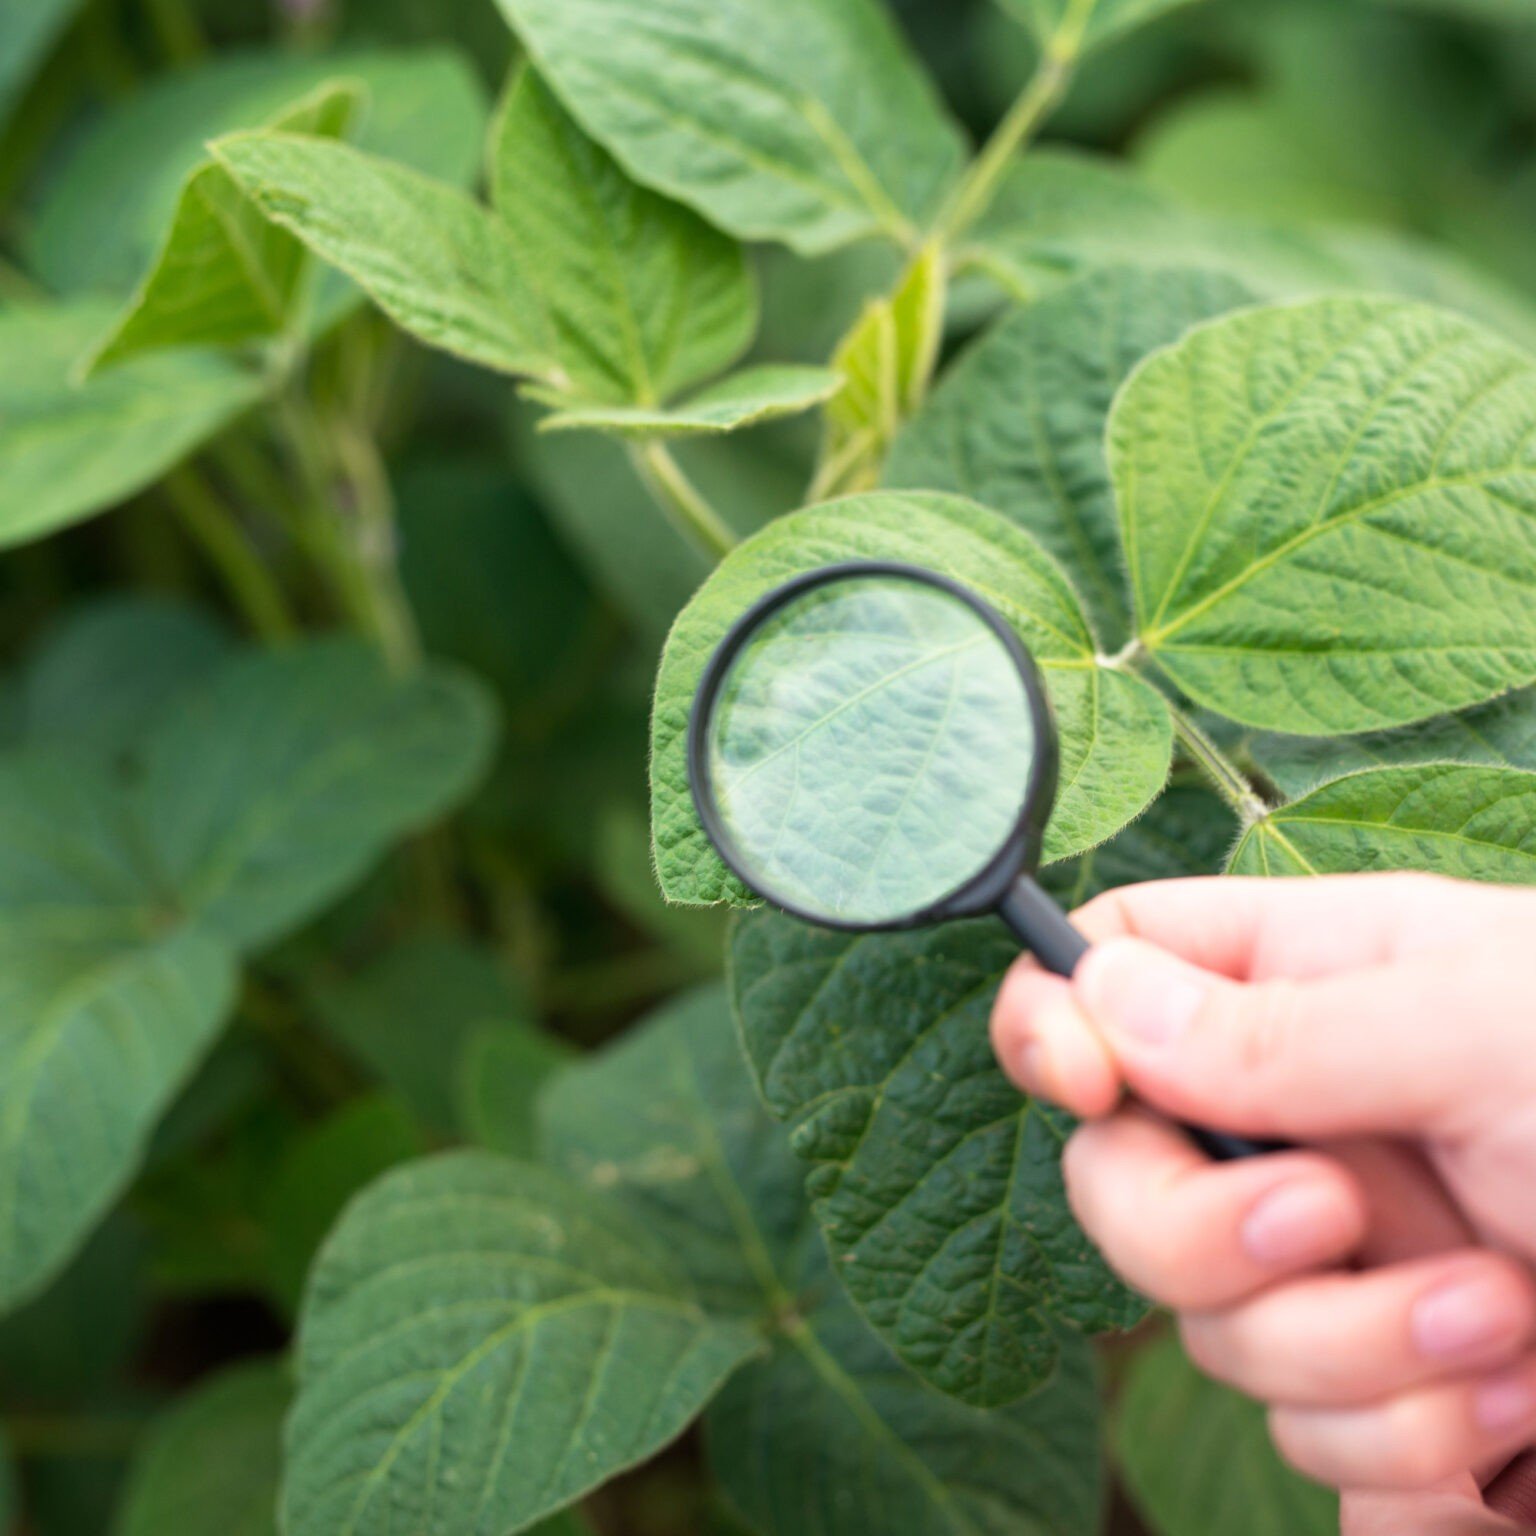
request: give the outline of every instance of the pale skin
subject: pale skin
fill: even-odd
[[[1418,875],[1373,875],[1285,881],[1187,880],[1124,888],[1095,900],[1075,918],[1095,946],[1069,982],[1023,959],[1009,971],[993,1013],[993,1042],[1002,1067],[1022,1089],[1068,1107],[1086,1121],[1069,1142],[1064,1167],[1072,1208],[1113,1266],[1141,1291],[1176,1311],[1185,1346],[1201,1369],[1267,1404],[1277,1447],[1300,1470],[1343,1491],[1344,1536],[1485,1536],[1536,1529],[1536,1360],[1536,892],[1459,883]],[[1220,1166],[1201,1155],[1171,1120],[1299,1143],[1296,1149]]]

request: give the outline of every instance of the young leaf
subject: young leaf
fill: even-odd
[[[1114,1450],[1131,1499],[1156,1536],[1226,1536],[1239,1529],[1247,1536],[1333,1536],[1338,1530],[1338,1496],[1301,1477],[1282,1462],[1270,1439],[1262,1407],[1196,1372],[1172,1337],[1140,1349],[1131,1365],[1115,1414]]]
[[[481,167],[487,110],[482,86],[467,62],[450,49],[414,48],[408,52],[340,51],[308,56],[281,50],[233,55],[163,74],[97,115],[70,143],[41,191],[41,200],[26,232],[25,253],[37,277],[58,293],[105,292],[119,301],[131,291],[159,249],[187,179],[206,160],[208,141],[261,123],[337,76],[361,85],[368,105],[357,134],[360,147],[456,185],[468,185]],[[320,295],[320,309],[335,298]]]
[[[300,1335],[298,1398],[287,1428],[282,1528],[291,1536],[359,1536],[386,1521],[418,1532],[517,1531],[661,1448],[690,1422],[729,1374],[760,1347],[751,1328],[710,1319],[665,1249],[610,1203],[552,1172],[475,1153],[457,1153],[418,1163],[388,1175],[351,1205],[323,1251],[310,1284]]]
[[[540,1105],[541,1139],[547,1160],[593,1188],[610,1192],[675,1256],[711,1308],[753,1317],[782,1309],[790,1300],[795,1247],[806,1227],[802,1170],[786,1145],[782,1129],[764,1114],[742,1057],[724,987],[711,985],[670,1003],[601,1054],[565,1072],[546,1091]]]
[[[0,311],[0,475],[7,493],[0,515],[0,548],[26,543],[120,503],[149,486],[235,419],[265,392],[260,375],[220,356],[195,353],[143,359],[83,386],[73,379],[74,366],[111,318],[111,310],[93,302]]]
[[[199,1060],[233,1001],[234,958],[214,936],[177,923],[168,893],[148,869],[117,782],[87,758],[19,755],[0,763],[0,1011],[7,1020],[0,1086],[0,1307],[23,1301],[60,1269],[129,1180],[156,1119]]]
[[[903,423],[917,411],[927,392],[943,338],[947,291],[947,252],[936,243],[921,250],[891,294],[871,301],[832,357],[833,367],[846,383],[842,391],[828,406],[817,484],[825,489],[868,490],[878,483],[882,464]]]
[[[783,365],[765,365],[746,368],[670,407],[608,406],[577,406],[556,411],[539,423],[542,431],[594,430],[626,437],[680,437],[718,435],[786,416],[802,413],[835,397],[845,382],[836,372],[824,368]]]
[[[358,642],[335,640],[271,654],[241,655],[178,704],[142,746],[143,775],[135,794],[142,835],[155,847],[158,867],[185,907],[241,949],[259,948],[296,926],[353,884],[399,836],[428,824],[465,794],[485,769],[494,737],[494,710],[481,687],[462,675],[436,669],[403,681],[391,677],[376,654]]]
[[[1178,339],[1191,325],[1249,302],[1252,295],[1234,279],[1211,271],[1111,268],[1073,283],[1002,321],[948,370],[926,406],[897,441],[884,474],[886,485],[955,491],[1005,514],[1033,534],[1068,571],[1089,605],[1097,630],[1111,649],[1125,643],[1128,627],[1123,561],[1103,441],[1110,404],[1124,379],[1145,354]]]
[[[128,307],[85,365],[88,374],[138,354],[180,347],[226,346],[293,332],[304,296],[305,253],[298,241],[260,216],[221,166],[206,162],[189,178],[157,259]],[[360,105],[360,91],[355,85],[337,82],[322,87],[277,116],[270,125],[276,131],[330,138],[344,137]]]
[[[264,1361],[235,1367],[210,1380],[158,1418],[134,1456],[113,1536],[157,1536],[172,1530],[183,1536],[277,1536],[276,1506],[281,1460],[281,1426],[292,1393],[287,1373],[281,1363]]]
[[[1393,765],[1453,762],[1536,769],[1536,690],[1521,690],[1464,713],[1442,716],[1412,727],[1344,738],[1299,737],[1265,733],[1252,736],[1246,745],[1253,759],[1284,794],[1295,799],[1324,782],[1361,769]]]
[[[1234,873],[1290,875],[1386,870],[1425,870],[1458,878],[1511,883],[1536,883],[1536,773],[1516,769],[1444,763],[1365,770],[1320,786],[1298,800],[1275,811],[1249,829],[1233,854],[1230,867]]]
[[[319,979],[311,996],[320,1022],[352,1054],[405,1101],[437,1133],[450,1134],[458,1123],[460,1062],[466,1046],[482,1025],[503,1024],[510,1034],[521,1034],[529,1005],[491,952],[462,938],[426,936],[393,945],[369,965],[349,976]]]
[[[1143,1308],[1104,1268],[1069,1213],[1057,1160],[1071,1123],[1063,1114],[1020,1096],[995,1067],[985,1023],[1001,975],[1017,956],[1017,944],[995,923],[956,924],[904,934],[849,934],[817,930],[765,910],[739,917],[730,950],[731,984],[748,1054],[768,1108],[790,1123],[793,1149],[812,1166],[806,1182],[837,1273],[858,1307],[900,1358],[935,1388],[981,1408],[1010,1403],[1049,1379],[1061,1346],[1053,1320],[1088,1330],[1127,1327]]]
[[[515,1028],[504,1024],[485,1024],[471,1034],[460,1053],[458,1079],[458,1128],[468,1142],[509,1157],[530,1158],[537,1154],[536,1108],[540,1096],[556,1077],[568,1069],[578,1054],[566,1040],[530,1025]]]
[[[750,1364],[728,1383],[705,1417],[709,1461],[726,1496],[761,1536],[795,1536],[826,1529],[847,1536],[1077,1536],[1099,1529],[1104,1492],[1098,1437],[1098,1396],[1090,1351],[1082,1341],[1063,1333],[1057,1371],[1037,1395],[1003,1410],[980,1411],[933,1393],[901,1367],[834,1288],[822,1290],[819,1300],[778,1339],[768,1360]]]
[[[1200,703],[1249,724],[1302,733],[1350,732],[1398,725],[1472,704],[1536,677],[1536,637],[1529,620],[1536,573],[1536,361],[1469,323],[1426,307],[1381,299],[1332,298],[1219,319],[1147,361],[1126,385],[1111,415],[1109,445],[1140,641],[1177,685]]]
[[[580,400],[654,407],[733,363],[753,339],[758,301],[740,248],[687,209],[639,187],[577,127],[536,74],[525,66],[514,76],[493,133],[490,170],[492,202],[506,229],[521,268],[546,316],[552,347]]]
[[[1008,618],[1041,664],[1053,699],[1061,738],[1061,788],[1046,838],[1046,859],[1062,859],[1102,841],[1130,820],[1162,788],[1172,747],[1170,722],[1160,698],[1139,679],[1097,665],[1094,639],[1072,586],[1034,541],[1005,519],[961,498],[926,494],[876,493],[832,502],[780,518],[727,557],[684,611],[669,638],[659,674],[652,734],[652,824],[660,883],[671,900],[694,904],[744,898],[708,843],[689,791],[685,750],[688,715],[707,659],[732,622],[759,596],[795,574],[841,559],[887,559],[933,567],[969,585]]]
[[[162,598],[131,595],[111,597],[79,606],[49,628],[28,655],[22,680],[24,734],[29,744],[46,745],[69,742],[119,753],[137,739],[178,693],[203,679],[229,656],[233,641],[205,612]]]
[[[1191,0],[999,0],[1030,29],[1041,46],[1060,56],[1071,58],[1088,51],[1121,33],[1185,4]]]
[[[634,178],[694,207],[715,225],[744,240],[780,240],[803,254],[816,254],[864,237],[881,234],[907,244],[930,217],[962,162],[961,138],[876,0],[664,0],[638,8],[627,0],[499,0],[502,8],[546,79],[588,132],[608,149]]]

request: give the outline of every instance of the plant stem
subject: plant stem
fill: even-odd
[[[1029,143],[1065,93],[1075,69],[1085,22],[1092,5],[1074,0],[1055,33],[1045,45],[1034,73],[965,175],[939,219],[935,236],[947,244],[954,244],[987,211],[1018,152]]]
[[[715,559],[724,558],[738,543],[736,535],[690,480],[664,444],[655,440],[630,448],[632,462],[656,501],[682,531]]]
[[[218,571],[226,587],[256,633],[271,644],[292,640],[297,630],[281,591],[234,514],[203,476],[189,465],[182,465],[163,481],[164,491],[182,525]]]
[[[1221,796],[1239,817],[1246,828],[1265,818],[1270,809],[1250,782],[1201,727],[1181,709],[1169,702],[1168,707],[1173,721],[1175,736],[1187,754],[1204,772]]]

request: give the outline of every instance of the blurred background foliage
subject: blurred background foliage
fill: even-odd
[[[652,506],[619,447],[587,435],[539,437],[504,381],[413,346],[372,312],[353,308],[324,334],[303,379],[308,423],[283,436],[271,411],[249,412],[258,383],[162,361],[164,420],[130,432],[111,402],[23,484],[0,475],[0,741],[110,734],[149,707],[136,688],[169,688],[227,649],[241,626],[201,530],[210,500],[234,505],[300,623],[320,629],[343,615],[264,521],[285,498],[293,444],[318,430],[343,458],[334,470],[358,517],[381,504],[397,525],[401,598],[428,654],[462,663],[495,689],[504,722],[495,764],[473,801],[446,831],[402,846],[359,890],[252,967],[235,1024],[163,1124],[127,1200],[44,1296],[0,1323],[0,1428],[16,1460],[18,1528],[44,1536],[135,1532],[160,1468],[192,1453],[270,1501],[282,1376],[264,1364],[224,1368],[284,1343],[307,1262],[348,1196],[380,1171],[434,1146],[467,1139],[517,1153],[534,1086],[572,1050],[604,1040],[657,1000],[720,969],[718,915],[666,909],[653,889],[646,831],[645,718],[660,640],[707,562]],[[340,71],[373,87],[362,144],[465,186],[477,177],[487,113],[513,54],[509,31],[489,0],[0,0],[0,445],[135,290],[207,139],[263,120]],[[1209,0],[1107,46],[1087,63],[1047,136],[1129,162],[1149,186],[1210,213],[1317,226],[1365,225],[1430,241],[1536,299],[1536,25],[1527,0]],[[956,111],[979,137],[1006,108],[1031,65],[1029,36],[994,0],[897,0],[896,10]],[[757,252],[765,293],[761,356],[822,362],[869,297],[890,288],[898,258],[885,248],[857,247],[814,262]],[[695,480],[744,532],[801,502],[815,453],[814,431],[804,421],[678,450]],[[604,1529],[647,1536],[706,1528],[705,1492],[684,1448],[595,1502]],[[998,295],[978,280],[958,309],[951,346],[985,320]],[[51,505],[67,532],[30,542]],[[83,504],[117,515],[78,522]]]

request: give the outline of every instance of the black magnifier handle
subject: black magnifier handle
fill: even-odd
[[[1091,946],[1072,924],[1058,904],[1027,874],[1016,881],[997,908],[1002,919],[1048,971],[1070,977]],[[1284,1149],[1284,1143],[1258,1140],[1193,1126],[1183,1126],[1187,1134],[1208,1155],[1217,1161],[1230,1161]]]

